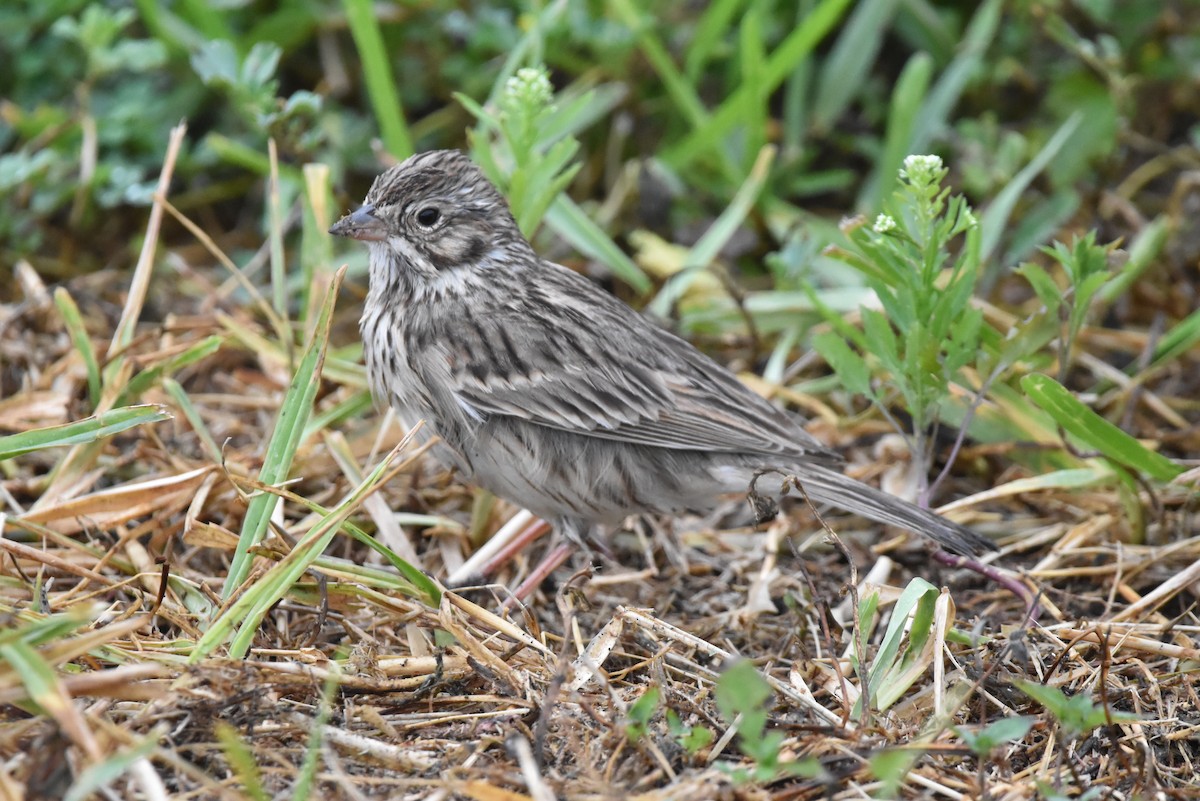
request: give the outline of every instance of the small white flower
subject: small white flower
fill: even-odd
[[[941,157],[934,155],[910,155],[905,158],[900,174],[901,178],[915,184],[926,184],[932,181],[943,168],[943,163]]]
[[[527,107],[548,106],[553,98],[553,89],[545,69],[525,67],[520,69],[505,83],[505,94],[512,100]]]
[[[895,229],[897,226],[896,220],[888,214],[879,214],[874,222],[873,227],[874,232],[878,234],[885,234]]]

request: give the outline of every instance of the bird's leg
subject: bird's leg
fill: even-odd
[[[529,524],[522,529],[498,550],[491,559],[483,567],[481,572],[485,578],[494,574],[497,570],[524,550],[533,542],[543,536],[551,530],[550,524],[539,518],[534,518]]]
[[[522,511],[507,522],[502,528],[446,579],[447,585],[451,587],[482,583],[533,541],[550,530],[550,524],[526,511]]]
[[[590,543],[596,543],[595,539],[588,536],[591,527],[579,521],[571,519],[559,519],[556,526],[556,542],[547,554],[513,592],[513,596],[506,602],[506,606],[518,601],[522,601],[539,587],[553,571],[563,564],[575,550],[582,549],[586,554],[591,552]]]
[[[570,556],[575,549],[573,545],[564,539],[559,541],[513,592],[512,597],[506,602],[505,606],[509,606],[517,601],[523,601],[537,589],[553,571],[563,564]]]

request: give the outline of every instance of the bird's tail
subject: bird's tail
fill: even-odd
[[[897,497],[862,483],[835,470],[821,465],[809,464],[794,472],[805,492],[815,502],[822,502],[884,524],[898,526],[926,536],[945,549],[964,556],[975,556],[988,551],[996,551],[996,546],[989,540],[969,529],[928,510],[916,506]]]

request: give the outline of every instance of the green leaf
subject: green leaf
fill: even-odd
[[[192,56],[190,61],[192,68],[203,83],[212,86],[232,86],[237,83],[239,68],[238,55],[231,41],[226,40],[207,41]]]
[[[382,140],[389,153],[397,159],[405,158],[413,153],[412,139],[402,112],[402,105],[391,70],[392,59],[385,45],[372,0],[342,0],[348,25],[357,48],[370,102],[381,131]]]
[[[864,308],[862,312],[863,328],[869,352],[878,358],[888,372],[892,373],[893,379],[902,378],[903,368],[899,350],[899,342],[895,332],[887,318],[877,310]]]
[[[835,333],[827,331],[820,333],[813,337],[812,344],[817,351],[834,370],[843,384],[850,392],[872,398],[874,394],[870,382],[870,370],[865,360],[850,348],[843,338]]]
[[[319,387],[337,290],[346,271],[343,266],[334,277],[328,290],[312,336],[299,363],[284,398],[268,445],[259,477],[263,484],[277,485],[287,479]],[[269,493],[261,493],[250,499],[237,546],[224,584],[222,597],[226,599],[232,596],[249,573],[251,562],[250,549],[261,541],[279,497]]]
[[[1035,178],[1071,140],[1082,121],[1083,116],[1075,112],[1064,122],[1042,149],[996,196],[980,219],[981,237],[981,257],[985,261],[992,256],[1008,225],[1009,219],[1019,200],[1025,195],[1025,191]]]
[[[742,712],[756,708],[768,699],[771,694],[769,686],[754,667],[752,662],[741,659],[723,673],[716,694],[719,709],[731,718]]]
[[[139,425],[171,419],[171,414],[162,406],[153,404],[118,408],[78,421],[61,425],[31,430],[0,438],[0,460],[6,459],[47,448],[68,446],[91,443],[114,435]]]
[[[245,87],[253,90],[270,88],[274,92],[274,77],[282,52],[280,48],[271,42],[257,42],[253,46],[242,63],[238,72],[239,82]]]
[[[916,127],[922,123],[921,114],[933,71],[933,60],[927,53],[915,53],[908,61],[896,82],[890,103],[885,145],[882,154],[876,158],[871,177],[866,183],[856,205],[862,213],[877,212],[881,207],[884,199],[894,187],[897,173],[905,157],[913,151]]]
[[[1041,374],[1031,374],[1022,377],[1021,386],[1030,399],[1049,414],[1062,428],[1085,444],[1117,462],[1160,481],[1169,481],[1183,472],[1184,468],[1167,458],[1145,447],[1137,440],[1094,412],[1054,379]]]
[[[1026,262],[1015,268],[1015,272],[1025,278],[1050,315],[1055,315],[1062,302],[1062,291],[1045,269],[1036,263]]]
[[[676,170],[684,170],[697,158],[719,148],[728,132],[741,123],[748,95],[773,92],[837,25],[846,9],[851,5],[850,0],[821,0],[788,35],[768,57],[764,66],[762,83],[757,86],[742,85],[728,97],[703,125],[696,128],[680,142],[669,148],[663,155],[663,161]]]
[[[660,78],[662,88],[691,127],[698,127],[707,121],[708,115],[703,103],[690,82],[681,74],[664,45],[653,29],[654,15],[648,16],[630,0],[610,0],[610,6],[615,14],[635,36],[644,55]]]
[[[270,797],[264,789],[261,773],[250,747],[242,738],[236,728],[222,720],[218,720],[213,729],[224,756],[240,786],[250,797],[253,801],[269,801]]]
[[[927,666],[920,664],[926,644],[931,637],[936,602],[939,595],[939,589],[921,577],[915,577],[908,584],[895,604],[884,636],[870,672],[871,699],[877,710],[884,711],[897,701],[924,671]]]
[[[838,38],[825,60],[818,83],[812,115],[814,126],[821,130],[830,130],[852,100],[857,97],[875,62],[885,36],[890,30],[892,20],[900,3],[896,0],[862,0],[854,5],[854,10],[839,28]]]
[[[1004,8],[1003,0],[986,0],[976,6],[976,10],[965,30],[954,42],[957,53],[948,65],[940,67],[933,88],[928,92],[913,133],[912,152],[926,152],[931,139],[949,125],[950,116],[965,87],[985,67],[987,54],[995,39],[995,32],[1000,22]]]
[[[912,768],[915,761],[913,753],[903,748],[894,747],[884,749],[871,755],[868,762],[870,772],[882,783],[881,794],[876,796],[882,798],[899,798],[898,792],[905,777]]]
[[[1113,722],[1129,722],[1139,720],[1138,716],[1131,713],[1105,709],[1103,705],[1094,704],[1088,696],[1082,693],[1070,696],[1059,688],[1019,679],[1014,681],[1015,686],[1050,712],[1071,737],[1083,736],[1100,726]]]
[[[95,352],[78,308],[73,299],[65,287],[58,287],[54,293],[54,301],[62,317],[73,345],[80,354],[87,372],[90,402],[93,409],[99,404],[101,389],[101,375]]]
[[[953,727],[955,731],[973,753],[982,758],[986,757],[998,747],[1021,740],[1028,732],[1037,719],[1032,716],[1017,716],[999,719],[976,731],[961,727]]]
[[[625,726],[625,736],[631,742],[636,742],[646,734],[650,722],[658,708],[661,697],[661,690],[657,687],[652,686],[644,692],[630,708],[627,715],[628,721]]]

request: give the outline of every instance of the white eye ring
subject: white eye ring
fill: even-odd
[[[430,206],[419,209],[415,217],[418,224],[427,228],[431,227],[437,223],[441,217],[440,211],[436,207]]]

